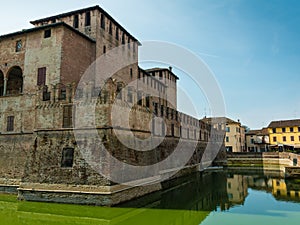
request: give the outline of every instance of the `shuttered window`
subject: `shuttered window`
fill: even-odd
[[[7,119],[7,130],[8,132],[13,131],[14,131],[14,116],[8,116]]]
[[[72,105],[68,105],[63,107],[63,128],[72,128],[73,112],[73,107]]]
[[[41,67],[43,68],[38,68],[37,84],[39,86],[44,86],[46,82],[46,67]]]

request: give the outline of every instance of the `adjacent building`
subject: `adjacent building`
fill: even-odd
[[[245,133],[246,127],[241,124],[239,120],[235,121],[229,118],[224,117],[220,117],[218,118],[214,118],[214,120],[220,121],[220,125],[216,123],[213,125],[215,129],[220,130],[225,130],[225,138],[223,134],[222,137],[224,137],[224,145],[226,149],[227,152],[243,152],[246,150],[245,143]],[[211,123],[213,119],[211,118],[206,118],[206,117],[201,120],[207,123]]]
[[[251,130],[247,132],[246,133],[246,144],[247,152],[265,152],[269,150],[269,136],[268,129],[266,128],[264,128],[260,130]]]
[[[290,120],[272,121],[267,128],[270,140],[270,148],[281,151],[299,149],[300,147],[300,122],[299,118],[294,120]]]

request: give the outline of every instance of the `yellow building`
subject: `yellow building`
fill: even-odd
[[[295,148],[299,149],[300,147],[300,119],[295,120],[273,121],[269,124],[268,129],[268,131],[270,139],[270,142],[271,148],[277,148],[280,150],[294,150]]]
[[[295,187],[295,189],[288,188],[285,180],[283,179],[272,179],[272,193],[277,199],[290,200],[299,202],[300,200],[300,191],[298,186]]]

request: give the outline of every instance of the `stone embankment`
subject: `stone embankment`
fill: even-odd
[[[292,153],[284,152],[264,152],[262,153],[227,153],[227,163],[228,167],[238,167],[259,168],[267,171],[274,170],[272,171],[278,170],[283,173],[286,178],[291,178],[300,177],[300,155]]]

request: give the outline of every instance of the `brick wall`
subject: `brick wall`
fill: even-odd
[[[90,66],[95,59],[95,43],[75,33],[68,28],[64,28],[64,34],[62,40],[62,51],[61,78],[61,82],[64,84],[74,82],[78,83],[81,77],[89,66]]]

